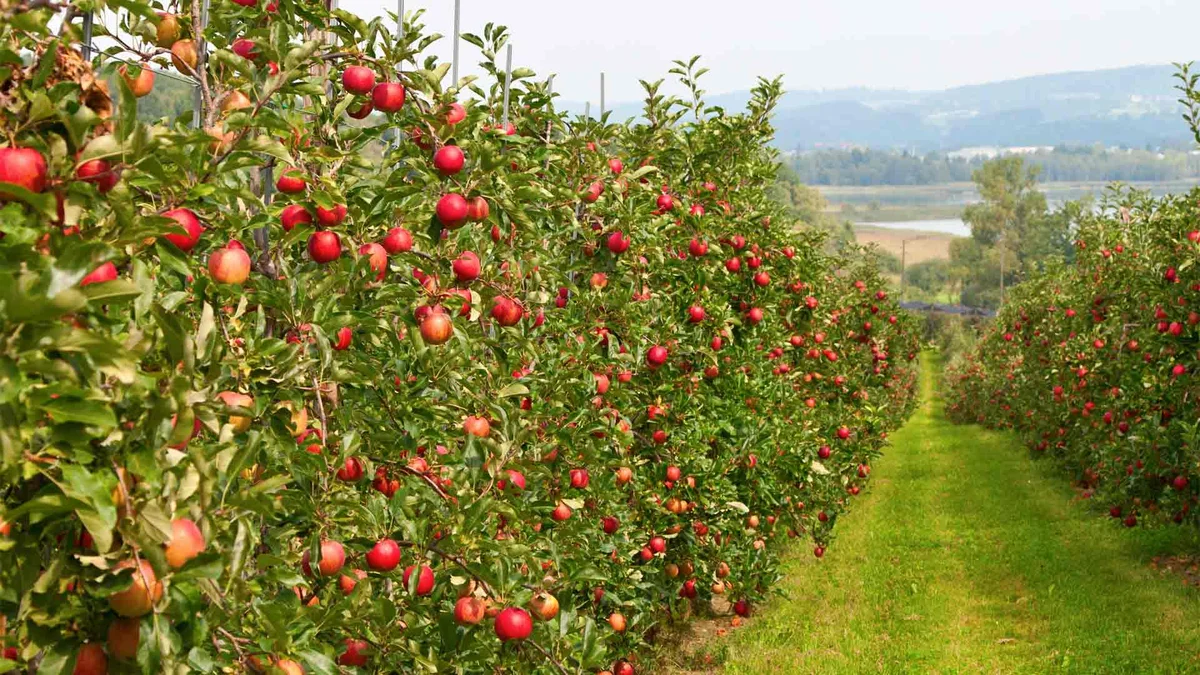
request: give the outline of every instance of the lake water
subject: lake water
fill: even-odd
[[[882,222],[856,223],[856,225],[867,227],[875,227],[892,229],[936,232],[962,236],[970,236],[970,228],[960,219],[934,219],[930,220],[920,220],[896,222]]]

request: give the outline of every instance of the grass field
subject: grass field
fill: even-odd
[[[864,244],[877,244],[881,250],[900,258],[903,240],[909,240],[906,246],[906,263],[910,265],[933,259],[949,259],[950,242],[957,238],[953,235],[941,233],[856,225],[854,231],[858,242]]]
[[[923,402],[909,424],[893,436],[894,444],[873,468],[870,490],[838,526],[837,539],[821,561],[799,547],[784,567],[786,599],[772,601],[727,637],[706,640],[699,657],[693,652],[685,672],[720,672],[729,674],[848,673],[1073,673],[1200,673],[1200,623],[1196,609],[1200,593],[1173,574],[1154,571],[1149,564],[1156,555],[1197,550],[1196,535],[1188,530],[1126,530],[1076,500],[1071,487],[1045,463],[1034,463],[1014,436],[946,422],[934,381],[941,374],[937,359],[926,356],[922,378]]]

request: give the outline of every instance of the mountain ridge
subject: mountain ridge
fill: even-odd
[[[866,87],[788,91],[775,111],[776,146],[785,150],[808,150],[826,147],[860,146],[917,150],[950,150],[973,146],[1018,146],[1076,144],[1100,144],[1136,147],[1186,144],[1192,136],[1182,120],[1174,65],[1144,64],[1116,68],[1052,73],[932,90],[877,89]],[[748,90],[707,96],[707,103],[731,109],[742,108],[750,97]],[[641,111],[641,103],[620,103],[611,107],[616,118],[636,117]],[[566,102],[567,109],[583,112],[583,104]]]

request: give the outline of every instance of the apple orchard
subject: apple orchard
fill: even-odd
[[[80,56],[80,12],[54,1],[0,5],[0,492],[0,670],[90,674],[110,672],[636,672],[639,648],[671,623],[716,611],[747,615],[778,579],[778,555],[791,537],[821,557],[836,522],[868,482],[872,460],[913,406],[916,339],[868,255],[831,256],[821,235],[798,226],[767,194],[776,174],[769,117],[782,89],[760,80],[745,113],[705,107],[694,60],[672,71],[692,94],[686,101],[648,90],[643,119],[618,125],[556,112],[547,83],[517,68],[505,111],[502,26],[463,36],[483,53],[485,77],[448,83],[448,66],[422,54],[433,39],[411,14],[400,37],[385,22],[294,0],[215,0],[202,29],[199,4],[167,7],[123,0],[93,3],[97,41],[114,45],[89,63]],[[199,82],[200,118],[141,120],[137,102],[171,71]]]

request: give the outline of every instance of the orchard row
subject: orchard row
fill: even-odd
[[[648,84],[644,118],[623,125],[556,112],[546,84],[516,69],[507,112],[495,58],[508,38],[502,26],[463,38],[480,46],[491,81],[445,82],[447,66],[420,55],[432,39],[412,15],[402,35],[339,10],[291,2],[215,1],[202,35],[193,16],[132,0],[111,7],[96,25],[119,26],[111,55],[194,76],[201,83],[202,119],[138,120],[138,98],[154,91],[155,70],[105,59],[119,110],[71,45],[74,23],[57,38],[54,6],[17,11],[0,26],[0,55],[10,72],[0,98],[9,141],[0,153],[0,627],[6,666],[50,672],[493,672],[635,672],[639,646],[693,611],[748,613],[778,579],[778,555],[789,535],[823,556],[835,523],[869,481],[871,462],[912,406],[916,340],[867,254],[836,257],[767,196],[776,170],[769,119],[781,92],[778,82],[761,81],[742,114],[703,106],[692,60],[674,71],[693,93],[685,103]]]
[[[1019,285],[977,347],[949,371],[948,412],[959,421],[1017,430],[1036,453],[1050,455],[1063,465],[1086,496],[1098,499],[1112,516],[1132,528],[1140,523],[1197,522],[1196,500],[1200,490],[1200,410],[1198,406],[1200,357],[1200,193],[1154,200],[1135,191],[1116,195],[1099,213],[1086,217],[1078,228],[1074,263],[1056,267]]]

